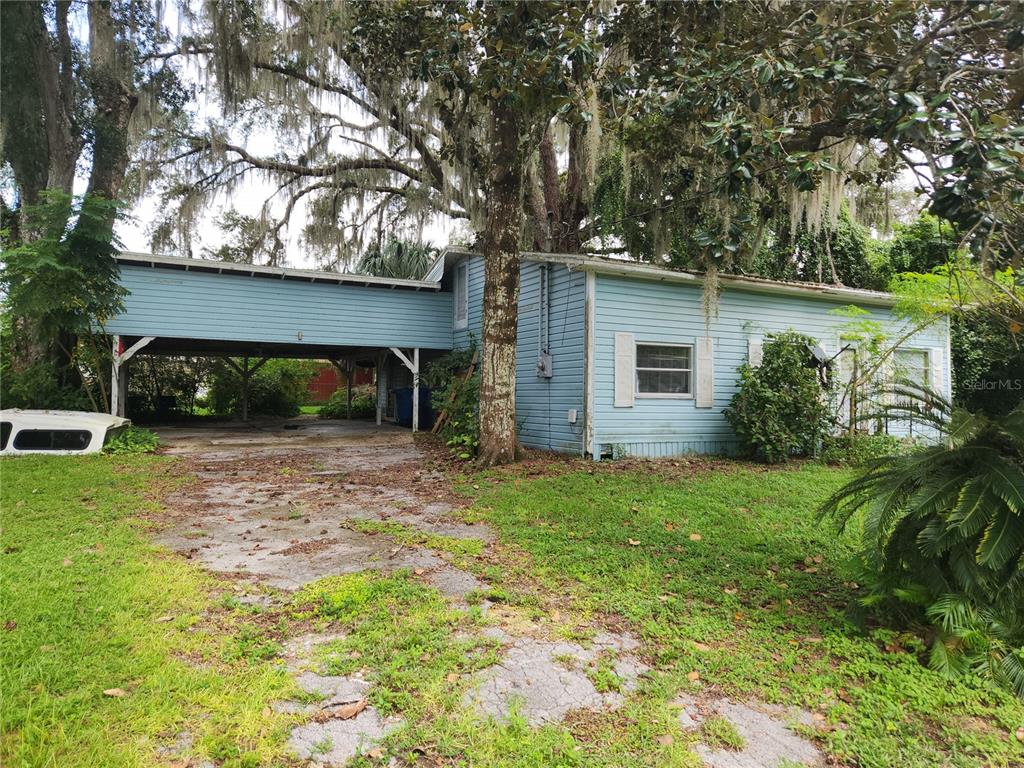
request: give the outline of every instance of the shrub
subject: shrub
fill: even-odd
[[[830,410],[811,351],[816,341],[793,331],[769,336],[764,346],[762,364],[756,368],[746,364],[740,366],[740,386],[725,413],[745,452],[771,463],[783,461],[793,456],[814,454],[819,440],[828,430]]]
[[[306,398],[308,381],[315,373],[317,365],[311,361],[282,359],[268,361],[251,376],[249,387],[248,409],[249,415],[262,415],[288,417],[298,415],[300,407]],[[207,400],[210,409],[218,415],[238,415],[241,411],[242,380],[238,373],[222,362],[214,368]]]
[[[914,442],[910,439],[884,434],[869,434],[860,432],[827,435],[823,438],[820,458],[826,463],[840,465],[858,466],[869,460],[887,456],[904,454],[914,447]]]
[[[111,438],[104,447],[105,454],[122,455],[148,453],[154,452],[160,443],[156,434],[149,430],[133,426],[130,426]]]
[[[376,391],[374,385],[360,385],[353,387],[352,408],[352,418],[368,418],[376,415]],[[344,419],[348,417],[347,398],[347,389],[339,388],[332,395],[328,402],[321,406],[319,413],[320,418],[333,419]]]
[[[475,354],[475,347],[464,350],[457,350],[431,363],[427,368],[424,378],[425,383],[432,390],[432,405],[436,413],[447,411],[448,417],[441,430],[441,436],[454,456],[466,460],[476,457],[479,446],[479,369],[465,382],[464,377]]]
[[[861,604],[934,626],[935,634],[929,665],[945,674],[956,675],[972,670],[998,682],[1024,697],[1024,402],[1006,416],[991,417],[957,408],[927,389],[902,387],[893,389],[898,401],[881,408],[883,416],[924,421],[937,430],[943,441],[936,445],[921,447],[905,455],[892,455],[870,460],[861,475],[837,491],[823,506],[821,512],[860,532],[860,559],[869,592]]]

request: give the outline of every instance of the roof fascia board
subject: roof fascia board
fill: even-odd
[[[440,289],[440,281],[424,280],[394,279],[348,273],[338,273],[322,271],[242,264],[201,259],[131,252],[123,252],[117,256],[118,263],[140,263],[155,267],[161,266],[214,271],[221,273],[232,273],[251,277],[258,275],[307,280],[361,285],[436,291]]]

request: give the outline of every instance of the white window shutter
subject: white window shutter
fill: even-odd
[[[763,357],[763,343],[761,339],[750,338],[748,341],[748,365],[753,368],[759,367],[762,363]]]
[[[934,347],[930,349],[928,361],[931,381],[927,383],[935,392],[945,394],[944,389],[944,370],[943,366],[944,350],[940,347]]]
[[[714,358],[713,339],[709,337],[702,337],[697,339],[696,382],[695,406],[699,408],[711,408],[714,404]]]
[[[635,388],[635,336],[630,333],[615,333],[614,346],[614,407],[630,407],[634,406]]]

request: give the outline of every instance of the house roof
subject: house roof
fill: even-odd
[[[436,280],[419,280],[395,279],[349,273],[252,265],[229,262],[133,252],[123,252],[116,257],[119,264],[132,264],[167,269],[240,275],[251,277],[320,282],[389,288],[436,291],[440,290],[440,283]]]
[[[706,278],[703,272],[678,270],[652,264],[591,255],[524,252],[520,255],[526,260],[562,264],[571,269],[640,279],[679,283],[702,284]],[[783,295],[815,296],[881,306],[892,306],[897,298],[890,293],[818,283],[783,281],[743,275],[721,274],[717,277],[722,286],[750,292]],[[428,272],[427,279],[439,279],[454,261],[467,256],[482,256],[478,252],[450,247],[438,259]]]

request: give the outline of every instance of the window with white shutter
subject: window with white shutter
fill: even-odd
[[[637,343],[636,348],[636,397],[654,397],[671,396],[688,397],[692,395],[693,351],[692,345]]]

